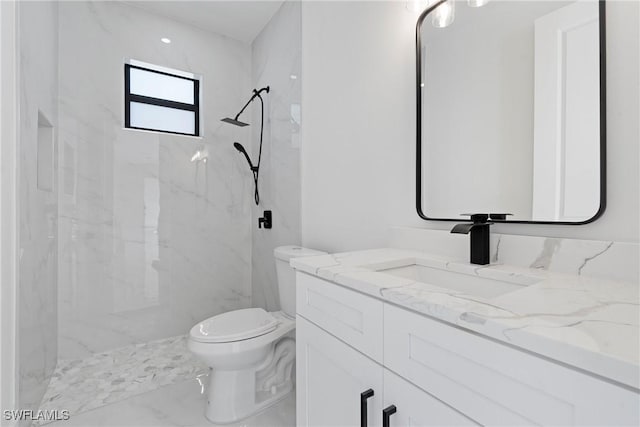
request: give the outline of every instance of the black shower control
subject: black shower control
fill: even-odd
[[[272,227],[272,211],[270,210],[265,210],[262,217],[258,219],[258,224],[259,228],[271,229]]]

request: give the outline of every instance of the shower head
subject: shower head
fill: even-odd
[[[242,108],[239,113],[234,117],[236,118],[231,118],[227,117],[222,119],[221,121],[237,126],[242,127],[248,126],[250,124],[237,120],[240,116],[254,99],[259,98],[262,103],[262,98],[260,94],[263,92],[269,93],[270,90],[269,85],[258,90],[256,89],[253,90],[253,94],[246,104]]]
[[[255,171],[257,168],[253,166],[253,165],[244,147],[240,143],[236,142],[235,141],[233,145],[236,150],[244,155],[252,171]]]
[[[247,123],[245,123],[238,120],[227,117],[228,118],[224,118],[220,121],[227,123],[241,127],[244,127],[250,125]]]

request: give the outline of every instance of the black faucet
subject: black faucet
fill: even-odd
[[[463,214],[470,215],[472,223],[457,224],[452,228],[451,233],[466,234],[471,234],[470,251],[470,261],[472,264],[483,265],[489,264],[490,260],[490,230],[489,228],[492,223],[488,222],[489,214]]]

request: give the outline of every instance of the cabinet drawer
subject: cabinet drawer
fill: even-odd
[[[615,385],[497,342],[385,303],[384,312],[384,365],[421,388],[483,425],[639,425],[640,402],[638,393]]]
[[[296,276],[296,310],[299,315],[314,323],[322,328],[378,362],[382,362],[383,303],[378,300],[344,288],[333,283],[297,271]]]
[[[478,426],[478,424],[452,408],[393,373],[384,369],[384,408],[394,404],[398,411],[390,417],[390,427],[404,427],[413,426],[417,427],[444,426]]]

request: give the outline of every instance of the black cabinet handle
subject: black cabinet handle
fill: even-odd
[[[367,427],[367,400],[373,396],[374,396],[374,392],[372,389],[368,389],[360,394],[360,409],[361,413],[360,417],[361,419],[360,423],[361,427]]]
[[[390,427],[390,416],[398,411],[395,405],[391,405],[384,409],[383,410],[383,427]]]

